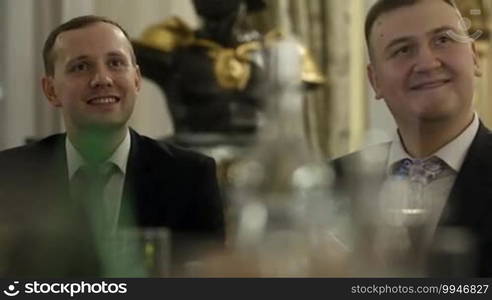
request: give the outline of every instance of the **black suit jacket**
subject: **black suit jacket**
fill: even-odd
[[[462,166],[452,187],[449,198],[439,222],[439,226],[459,226],[470,230],[476,239],[478,251],[476,266],[474,275],[492,277],[492,133],[480,123],[479,129],[469,149]],[[362,151],[354,153],[338,159],[334,162],[338,175],[340,189],[350,193],[352,199],[365,199],[369,202],[371,198],[377,197],[375,193],[379,192],[378,183],[383,183],[389,150],[389,143],[374,146]]]
[[[224,224],[223,207],[215,172],[215,162],[209,157],[168,144],[158,143],[131,130],[131,143],[120,213],[119,227],[136,225],[142,227],[166,227],[172,230],[173,245],[202,239],[224,242]],[[65,147],[65,134],[51,136],[33,144],[0,152],[0,197],[1,201],[0,224],[7,224],[6,228],[24,228],[25,232],[40,228],[49,223],[58,224],[53,226],[71,227],[72,232],[86,232],[81,228],[73,225],[85,223],[75,204],[70,199]]]

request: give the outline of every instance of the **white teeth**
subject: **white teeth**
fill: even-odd
[[[90,101],[91,104],[109,104],[116,103],[116,98],[110,97],[106,98],[98,98]]]

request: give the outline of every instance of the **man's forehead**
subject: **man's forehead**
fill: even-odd
[[[413,5],[405,6],[383,14],[377,18],[374,24],[371,35],[371,44],[382,46],[391,41],[403,37],[421,36],[432,32],[437,29],[445,27],[459,29],[460,23],[459,13],[453,7],[441,0],[423,0]]]
[[[125,37],[122,31],[116,26],[112,24],[106,22],[97,22],[85,25],[79,28],[70,29],[62,32],[58,35],[57,39],[65,39],[81,37],[92,36],[96,31],[100,34],[113,35],[118,36]]]
[[[56,53],[61,55],[63,54],[72,56],[85,55],[89,53],[105,53],[121,51],[124,54],[130,54],[130,43],[121,30],[112,24],[99,22],[84,27],[66,31],[59,34],[55,42],[54,49]],[[97,35],[93,34],[97,31]]]

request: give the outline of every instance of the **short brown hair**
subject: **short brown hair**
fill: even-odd
[[[378,0],[370,9],[367,15],[365,23],[365,32],[366,44],[370,53],[371,53],[370,46],[370,38],[371,32],[375,22],[380,16],[384,14],[405,6],[411,6],[421,1],[422,0]],[[456,9],[458,9],[456,4],[454,0],[442,0],[450,5]]]
[[[95,23],[102,22],[111,24],[115,26],[122,31],[122,32],[128,40],[130,45],[131,51],[131,55],[132,63],[136,64],[136,61],[133,48],[128,34],[123,28],[123,27],[116,22],[109,19],[105,17],[92,15],[87,15],[74,18],[60,25],[53,30],[49,35],[46,40],[44,44],[43,51],[43,59],[45,70],[46,75],[54,75],[54,65],[55,57],[53,51],[52,51],[57,38],[60,33],[67,31],[81,28],[86,27]]]

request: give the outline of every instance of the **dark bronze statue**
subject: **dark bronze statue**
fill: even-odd
[[[260,11],[266,7],[263,0],[193,0],[194,7],[202,22],[201,28],[194,30],[176,16],[149,28],[144,32],[141,38],[133,42],[143,76],[155,82],[165,93],[175,130],[174,141],[185,146],[202,147],[221,145],[247,145],[254,136],[258,123],[258,113],[261,109],[263,93],[262,88],[265,81],[262,77],[263,54],[268,40],[278,39],[278,34],[262,35],[249,24],[247,17],[249,13]],[[307,82],[318,84],[322,82],[321,75],[308,63],[313,72],[302,78]]]

